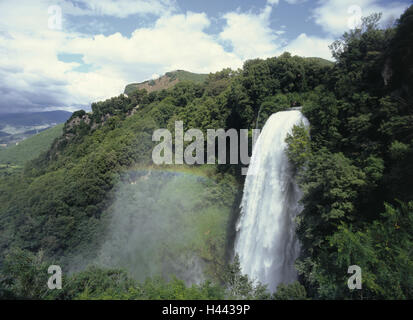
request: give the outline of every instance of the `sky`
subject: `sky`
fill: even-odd
[[[411,1],[367,0],[254,0],[42,0],[0,0],[0,113],[58,110],[89,110],[91,102],[103,100],[121,94],[126,84],[156,78],[168,71],[180,69],[198,73],[215,72],[227,67],[238,69],[247,59],[272,57],[288,51],[294,55],[311,57],[315,56],[332,60],[328,46],[345,32],[359,23],[361,17],[376,12],[383,12],[382,26],[390,24],[410,5]]]

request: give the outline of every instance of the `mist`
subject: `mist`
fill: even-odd
[[[205,279],[204,272],[206,266],[205,253],[205,237],[213,236],[208,225],[217,221],[217,209],[206,204],[207,190],[216,184],[206,178],[178,172],[156,171],[145,171],[129,172],[117,188],[115,201],[108,210],[110,218],[109,226],[101,246],[93,263],[102,267],[126,269],[132,277],[142,282],[148,277],[161,276],[167,279],[174,275],[183,280],[188,284],[199,283]],[[226,211],[218,214],[219,220],[225,219],[227,215]]]

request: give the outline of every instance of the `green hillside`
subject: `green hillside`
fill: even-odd
[[[180,81],[191,81],[197,83],[201,83],[205,81],[208,76],[208,74],[204,74],[192,73],[187,71],[181,70],[176,70],[178,71],[167,72],[165,75],[169,77],[172,80],[177,79]]]
[[[207,74],[202,74],[192,73],[187,71],[181,70],[175,70],[177,71],[168,72],[164,75],[157,79],[145,81],[141,83],[135,83],[129,84],[125,87],[124,94],[130,95],[134,91],[141,89],[145,89],[149,92],[170,88],[179,82],[188,81],[200,84],[206,80],[208,76]]]
[[[0,164],[5,164],[9,163],[17,165],[23,165],[26,161],[32,160],[36,158],[43,152],[47,151],[51,147],[52,143],[57,137],[61,136],[63,128],[63,124],[59,124],[54,127],[50,128],[28,138],[22,141],[17,145],[10,146],[6,148],[0,148]]]
[[[332,61],[317,57],[307,57],[306,59],[309,61],[313,62],[318,63],[321,65],[328,66],[332,66],[334,65],[334,61],[333,63]]]

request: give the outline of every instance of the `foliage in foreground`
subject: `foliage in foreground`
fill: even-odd
[[[0,299],[25,299],[92,300],[96,299],[103,300],[109,299],[134,300],[211,300],[234,299],[306,299],[305,288],[296,282],[290,285],[281,285],[278,293],[272,295],[266,291],[266,287],[260,284],[254,284],[246,275],[242,275],[237,257],[235,258],[234,263],[229,265],[223,276],[224,281],[220,283],[214,283],[208,280],[200,284],[188,286],[181,280],[174,276],[167,282],[161,277],[148,278],[143,282],[138,282],[130,277],[126,272],[120,269],[105,269],[94,266],[90,266],[84,271],[67,276],[63,276],[62,289],[49,290],[46,284],[48,278],[47,269],[49,265],[40,253],[36,255],[20,249],[13,249],[8,254],[0,274]]]

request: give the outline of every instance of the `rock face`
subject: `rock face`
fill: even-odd
[[[91,121],[91,120],[88,114],[84,114],[83,116],[74,117],[66,123],[65,130],[65,131],[69,131],[76,126],[78,126],[81,122],[82,121],[89,125]]]

